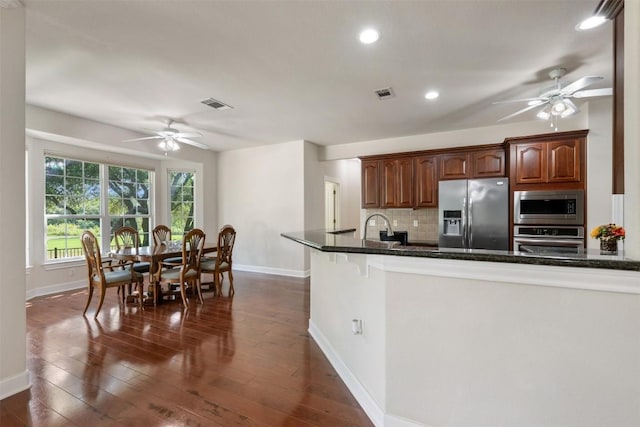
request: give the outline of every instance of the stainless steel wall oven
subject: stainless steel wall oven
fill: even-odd
[[[514,226],[513,250],[531,254],[544,254],[548,253],[559,254],[580,254],[584,253],[584,226]]]

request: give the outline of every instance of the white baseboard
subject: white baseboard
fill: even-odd
[[[383,427],[385,424],[385,416],[384,412],[375,401],[340,358],[326,338],[310,319],[308,331],[352,394],[358,402],[372,422],[377,427]]]
[[[25,390],[31,387],[28,370],[25,371],[17,375],[5,379],[0,382],[0,400],[4,399],[15,394]]]
[[[28,290],[26,293],[26,299],[27,301],[33,298],[43,296],[49,295],[53,294],[87,287],[87,279],[71,282],[58,284],[34,289]]]
[[[365,389],[355,376],[338,355],[326,338],[310,318],[308,331],[352,394],[358,402],[372,422],[377,427],[429,427],[411,420],[389,414],[385,414],[384,411]]]
[[[291,277],[304,278],[310,277],[310,270],[297,270],[285,269],[269,267],[261,266],[244,265],[240,265],[233,263],[233,269],[241,271],[261,273],[273,275],[278,275]]]

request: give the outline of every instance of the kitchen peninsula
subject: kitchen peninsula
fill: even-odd
[[[363,241],[357,238],[314,231],[282,234],[287,238],[311,248],[311,311],[309,331],[376,426],[537,426],[546,425],[579,426],[640,426],[640,262],[618,256],[610,257],[593,253],[577,256],[526,255],[514,252],[399,246],[397,242]]]

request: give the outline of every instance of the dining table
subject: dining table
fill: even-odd
[[[162,301],[163,296],[161,291],[157,273],[162,267],[162,262],[170,258],[182,257],[182,241],[170,241],[165,244],[135,247],[128,247],[117,249],[112,249],[108,254],[110,258],[120,261],[149,262],[149,277],[150,289],[152,289],[154,305]],[[217,251],[217,245],[208,245],[205,243],[203,250],[203,254],[208,254]]]

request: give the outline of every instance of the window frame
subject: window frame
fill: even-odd
[[[144,216],[148,218],[149,236],[155,220],[155,191],[156,185],[154,168],[133,165],[111,161],[102,161],[70,155],[44,151],[41,165],[43,173],[43,191],[42,200],[44,204],[43,209],[44,240],[43,251],[43,265],[77,262],[84,259],[84,255],[56,258],[49,258],[47,245],[49,220],[53,218],[85,218],[98,221],[100,232],[99,240],[102,253],[105,254],[109,252],[113,235],[110,222],[114,218],[123,218],[123,216],[109,215],[109,167],[115,167],[147,171],[148,177],[148,213]],[[55,158],[70,161],[97,164],[99,169],[98,176],[100,208],[98,214],[71,215],[64,213],[51,214],[47,213],[47,158]],[[130,219],[142,216],[137,214],[126,216]]]
[[[169,226],[171,228],[173,239],[183,235],[190,230],[181,230],[179,235],[174,228],[174,220],[172,208],[174,201],[172,198],[172,190],[174,186],[172,184],[172,174],[191,174],[191,178],[193,183],[191,196],[192,200],[191,216],[192,220],[192,229],[197,227],[198,221],[197,210],[198,206],[197,201],[198,175],[196,169],[186,168],[168,168],[166,177],[167,181],[167,214]],[[186,187],[181,184],[181,188]]]

